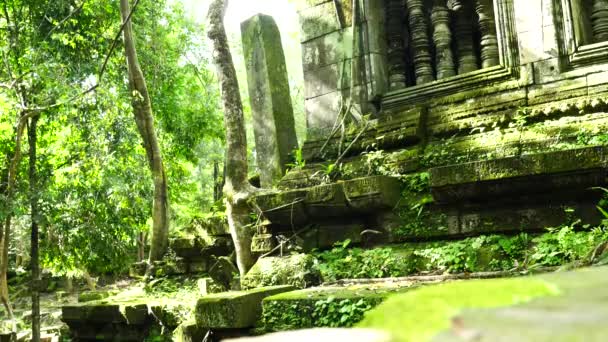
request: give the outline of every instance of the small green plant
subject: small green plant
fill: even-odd
[[[301,147],[293,150],[291,154],[293,162],[287,164],[287,167],[291,169],[296,168],[301,168],[305,167],[306,163],[306,162],[303,156],[303,152]]]
[[[337,299],[331,296],[326,299],[317,301],[316,300],[312,316],[316,326],[325,327],[351,327],[363,319],[364,313],[372,308],[372,305],[363,299],[356,300],[346,299]]]
[[[530,257],[531,263],[546,266],[554,266],[584,259],[598,244],[608,239],[608,234],[604,226],[597,227],[590,230],[588,226],[582,226],[577,221],[573,225],[564,225],[554,228],[548,228],[549,232],[532,239],[534,245],[533,252]]]
[[[332,250],[315,253],[320,262],[319,269],[324,280],[329,281],[351,278],[376,278],[406,275],[411,272],[412,266],[405,256],[398,255],[390,248],[378,248],[365,250],[360,248],[348,248],[351,242],[349,239],[335,244]]]
[[[427,261],[426,268],[431,269],[437,269],[452,273],[465,272],[471,272],[476,270],[477,254],[477,250],[474,246],[471,239],[465,240],[446,244],[442,246],[434,247],[418,250],[413,254]]]
[[[514,121],[509,124],[510,127],[521,128],[525,126],[528,122],[530,118],[530,112],[529,108],[525,107],[519,107],[517,111],[515,116],[514,116],[513,120]]]
[[[310,309],[306,307],[299,302],[295,302],[287,304],[283,303],[280,301],[270,301],[264,304],[262,319],[263,327],[268,331],[281,331],[302,328],[312,327],[312,321],[310,313]]]

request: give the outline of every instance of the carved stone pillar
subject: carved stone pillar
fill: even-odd
[[[459,0],[447,0],[447,6],[449,10],[455,11],[459,11],[462,7],[462,2]]]
[[[456,42],[458,59],[458,74],[461,74],[473,71],[478,69],[477,58],[474,43],[473,31],[472,8],[467,3],[463,3],[455,13],[455,26],[454,33]]]
[[[436,56],[435,54],[436,76],[437,80],[456,75],[456,72],[453,58],[453,54],[451,49],[452,35],[450,28],[448,8],[446,6],[446,0],[434,0],[431,14],[431,18],[433,26],[433,39],[435,46]]]
[[[431,50],[427,21],[424,12],[424,5],[423,0],[406,0],[410,30],[412,50],[416,80],[416,84],[418,85],[430,82],[434,80]]]
[[[495,66],[499,64],[499,60],[498,41],[496,33],[496,27],[492,0],[476,0],[476,12],[479,18],[479,25],[481,36],[480,44],[481,50],[481,62],[482,68],[485,68]]]
[[[608,0],[593,0],[593,6],[591,12],[591,24],[593,33],[594,41],[597,42],[608,41]]]
[[[387,52],[389,85],[390,91],[406,87],[407,82],[406,75],[406,51],[404,32],[404,20],[405,10],[401,0],[387,0],[386,9],[386,22]]]

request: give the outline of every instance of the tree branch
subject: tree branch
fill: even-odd
[[[74,10],[70,13],[63,19],[54,26],[49,31],[42,41],[46,41],[49,38],[53,31],[54,31],[62,25],[74,15],[82,10],[87,0],[83,0],[80,6]]]
[[[120,28],[117,34],[114,39],[97,76],[97,83],[89,88],[81,92],[65,101],[55,103],[47,106],[37,107],[30,107],[22,106],[21,110],[28,113],[39,113],[46,110],[59,107],[64,105],[69,104],[77,100],[87,94],[92,92],[97,89],[100,85],[103,76],[107,67],[109,59],[114,51],[116,47],[117,43],[121,36],[126,24],[134,13],[137,7],[141,0],[136,0],[133,6],[127,16],[126,21],[122,23]]]

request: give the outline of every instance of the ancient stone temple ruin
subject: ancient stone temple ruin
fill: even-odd
[[[261,14],[243,23],[241,29],[255,129],[256,155],[263,191],[252,201],[257,220],[251,249],[259,261],[240,282],[244,291],[203,294],[197,299],[193,320],[179,323],[165,303],[122,303],[117,300],[86,305],[64,306],[63,317],[78,340],[113,339],[120,335],[126,340],[140,340],[159,319],[164,327],[178,330],[181,341],[200,341],[212,331],[219,337],[249,334],[265,313],[270,312],[271,319],[262,324],[267,331],[320,325],[314,321],[315,300],[342,295],[348,300],[366,297],[370,306],[380,303],[388,293],[401,291],[399,285],[347,289],[328,286],[296,290],[320,284],[320,275],[311,271],[311,254],[289,254],[288,249],[304,252],[327,249],[342,241],[365,247],[406,242],[440,241],[493,233],[539,232],[576,216],[584,223],[597,224],[601,218],[596,206],[602,194],[593,187],[606,186],[608,155],[608,0],[302,0],[297,2],[301,26],[302,60],[305,82],[307,137],[298,150],[283,51],[278,30],[272,18]],[[208,240],[192,238],[171,241],[181,264],[155,264],[158,274],[212,274],[222,262],[227,270],[223,289],[232,288],[229,256],[233,247],[224,221],[204,227]]]
[[[522,230],[534,231],[564,222],[566,206],[590,224],[600,219],[595,208],[599,194],[589,188],[605,184],[607,155],[605,130],[608,124],[608,4],[601,0],[392,0],[376,1],[366,0],[354,7],[350,1],[303,1],[300,10],[308,134],[302,150],[306,165],[289,171],[279,184],[280,192],[257,198],[273,234],[286,235],[308,226],[302,240],[305,248],[326,247],[345,238],[362,243],[407,241]]]

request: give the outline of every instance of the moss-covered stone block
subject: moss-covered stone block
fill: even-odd
[[[140,261],[142,262],[137,262],[130,265],[129,270],[129,276],[135,278],[139,277],[143,277],[145,275],[148,265],[149,264],[145,261]]]
[[[308,191],[307,189],[296,189],[298,190],[285,191],[272,193],[256,196],[255,200],[257,204],[263,212],[265,217],[273,223],[278,224],[298,224],[306,221],[307,217],[304,205],[304,200]]]
[[[197,280],[197,287],[199,291],[200,294],[204,296],[213,293],[218,293],[226,291],[226,288],[209,277],[204,277],[206,278],[201,278]]]
[[[266,253],[271,251],[276,245],[276,241],[275,236],[274,238],[272,234],[269,233],[265,234],[255,234],[252,238],[251,247],[251,251],[255,253]]]
[[[81,292],[78,296],[78,302],[82,303],[87,302],[99,300],[107,298],[116,294],[116,292],[114,291],[83,291],[85,292]]]
[[[256,263],[246,275],[241,279],[241,285],[243,289],[247,289],[265,286],[280,285],[291,285],[295,287],[302,288],[317,285],[321,282],[320,273],[317,266],[317,260],[312,255],[304,254],[294,254],[289,256],[279,257],[266,257],[258,259]]]
[[[334,184],[321,185],[310,188],[306,195],[305,200],[306,211],[310,217],[318,218],[329,217],[335,217],[343,215],[348,212],[348,207],[342,184],[338,183],[332,183]]]
[[[381,209],[393,209],[400,199],[402,186],[397,178],[385,176],[374,176],[370,177],[362,178],[347,181],[343,183],[344,190],[349,206],[360,212],[372,212]]]
[[[246,328],[253,327],[261,315],[262,309],[262,300],[268,296],[293,290],[294,286],[285,285],[260,288],[247,291],[230,292],[215,294],[200,298],[196,304],[195,317],[197,325],[205,328],[222,329]]]
[[[209,276],[213,279],[215,283],[225,288],[229,288],[232,281],[239,273],[237,268],[228,257],[220,257],[210,262],[211,265],[208,272]]]
[[[157,261],[152,264],[150,273],[155,277],[162,277],[174,275],[180,275],[188,273],[188,265],[184,259],[184,258],[179,257],[175,259]]]
[[[224,215],[220,216],[212,216],[208,218],[201,220],[201,227],[211,236],[223,236],[230,235],[227,219]]]
[[[154,318],[160,323],[160,325],[168,328],[172,330],[176,329],[188,315],[190,309],[185,303],[181,302],[166,302],[168,303],[157,304],[151,305],[149,309],[153,314]]]
[[[109,304],[92,302],[87,304],[79,305],[70,305],[62,307],[62,321],[88,321],[93,322],[116,323],[126,323],[126,319],[123,314],[120,305],[114,304]]]
[[[148,305],[144,303],[139,304],[127,305],[123,307],[123,314],[126,320],[128,325],[141,325],[145,324],[148,320],[150,316],[149,314]]]
[[[205,245],[204,241],[198,237],[194,236],[188,236],[186,237],[182,237],[171,239],[169,243],[170,248],[175,252],[177,256],[184,258],[191,258],[199,256],[202,249]]]
[[[173,331],[173,340],[177,342],[196,342],[203,341],[208,330],[197,326],[196,322],[193,319],[182,323]]]

